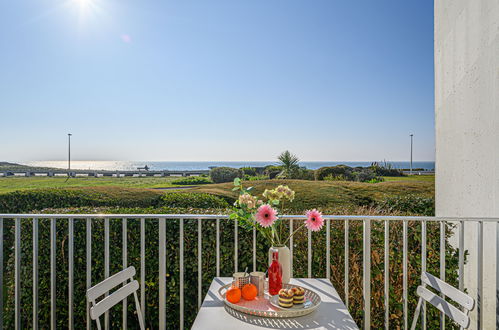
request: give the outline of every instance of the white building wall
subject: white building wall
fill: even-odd
[[[435,0],[435,111],[436,133],[436,210],[437,216],[499,217],[499,0]],[[484,293],[482,306],[485,318],[483,329],[495,329],[496,301],[497,234],[498,230],[496,224],[484,224]],[[470,253],[464,274],[465,284],[472,296],[476,297],[476,225],[465,225],[466,248]],[[472,328],[476,328],[476,313],[472,313]]]

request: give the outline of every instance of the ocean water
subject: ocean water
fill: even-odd
[[[135,170],[139,167],[143,167],[146,165],[152,170],[207,170],[211,167],[218,167],[225,166],[238,168],[247,166],[254,167],[262,167],[268,165],[276,165],[277,161],[182,161],[71,161],[71,169],[92,170]],[[317,169],[324,166],[333,166],[342,164],[353,167],[361,166],[364,167],[369,166],[372,162],[336,161],[304,161],[299,164],[309,169]],[[66,169],[68,165],[67,161],[33,161],[22,163],[30,166],[59,168]],[[435,161],[417,161],[413,163],[413,168],[422,168],[426,170],[435,170]],[[389,162],[393,167],[401,169],[409,168],[410,164],[408,161],[395,161]]]

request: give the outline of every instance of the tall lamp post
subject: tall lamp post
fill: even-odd
[[[413,173],[413,134],[410,134],[411,142],[410,159],[410,175],[414,174]]]
[[[70,166],[71,162],[70,158],[71,156],[71,138],[72,134],[68,133],[68,172],[71,168]]]

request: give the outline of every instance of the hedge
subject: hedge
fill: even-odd
[[[208,209],[212,208],[219,209],[224,209],[229,207],[227,201],[219,197],[206,193],[177,193],[173,192],[171,193],[167,193],[161,197],[160,205],[173,208],[190,208],[188,207],[203,209]]]
[[[213,183],[209,178],[201,176],[192,176],[188,177],[185,177],[174,180],[171,183],[175,185],[193,185],[208,184]]]
[[[167,292],[166,306],[167,328],[179,328],[179,220],[166,220],[166,242],[167,264],[166,288]],[[198,245],[197,220],[184,220],[184,246],[185,328],[191,327],[197,311]],[[383,221],[372,221],[371,258],[371,316],[373,328],[381,328],[384,323],[383,257],[384,225]],[[158,220],[146,220],[146,325],[152,329],[158,329]],[[390,328],[398,328],[403,326],[402,301],[402,225],[399,221],[390,224]],[[357,324],[363,324],[362,290],[362,222],[351,220],[349,241],[350,311]],[[85,280],[86,255],[85,250],[85,220],[75,219],[74,274],[74,307],[75,325],[85,325]],[[49,220],[40,220],[39,229],[39,316],[40,324],[50,324],[50,274]],[[68,227],[66,220],[57,220],[57,328],[67,327],[67,268]],[[23,221],[21,235],[22,262],[21,271],[21,309],[22,326],[30,325],[32,314],[32,274],[31,255],[32,251],[31,220]],[[408,256],[409,311],[413,311],[416,303],[416,287],[420,284],[421,262],[421,227],[419,223],[409,221]],[[331,221],[331,281],[344,300],[344,221]],[[216,272],[215,220],[202,221],[202,293],[203,299]],[[234,221],[220,220],[220,243],[221,276],[231,276],[234,269]],[[103,219],[92,221],[92,285],[104,279],[104,244]],[[12,328],[14,319],[14,266],[13,245],[8,245],[4,247],[5,259],[5,279],[6,295],[4,316],[6,328]],[[110,219],[110,275],[122,269],[122,219]],[[134,265],[138,270],[136,278],[140,281],[140,224],[138,215],[136,220],[129,220],[127,224],[128,265]],[[312,277],[326,277],[325,243],[326,231],[312,234]],[[439,223],[428,223],[427,270],[434,274],[439,274]],[[307,233],[304,229],[294,238],[294,277],[307,277]],[[252,232],[239,228],[238,270],[252,269]],[[446,243],[446,280],[452,285],[457,285],[458,250]],[[268,244],[259,234],[257,240],[257,270],[266,269]],[[110,314],[110,328],[119,328],[121,323],[121,303]],[[438,327],[439,315],[435,309],[428,309],[428,328]],[[137,326],[132,299],[128,299],[128,324],[130,328]],[[6,241],[12,242],[14,231],[12,220],[4,220]],[[113,209],[112,212],[122,213],[141,212],[139,209]],[[448,225],[446,231],[447,238],[452,228]],[[151,209],[141,211],[152,214]]]
[[[0,212],[5,213],[24,213],[47,208],[79,207],[86,206],[109,206],[132,207],[144,207],[157,206],[164,192],[158,190],[148,189],[113,187],[84,187],[82,188],[49,188],[10,192],[11,193],[0,194]]]
[[[236,178],[238,177],[242,177],[242,171],[238,169],[229,167],[217,167],[210,170],[210,177],[214,183],[218,183],[231,182]]]

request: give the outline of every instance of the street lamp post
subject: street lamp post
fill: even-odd
[[[71,168],[70,165],[71,159],[70,161],[71,153],[71,138],[72,134],[68,133],[68,172]]]
[[[410,175],[414,174],[413,173],[413,134],[410,134],[411,142],[410,159]]]

